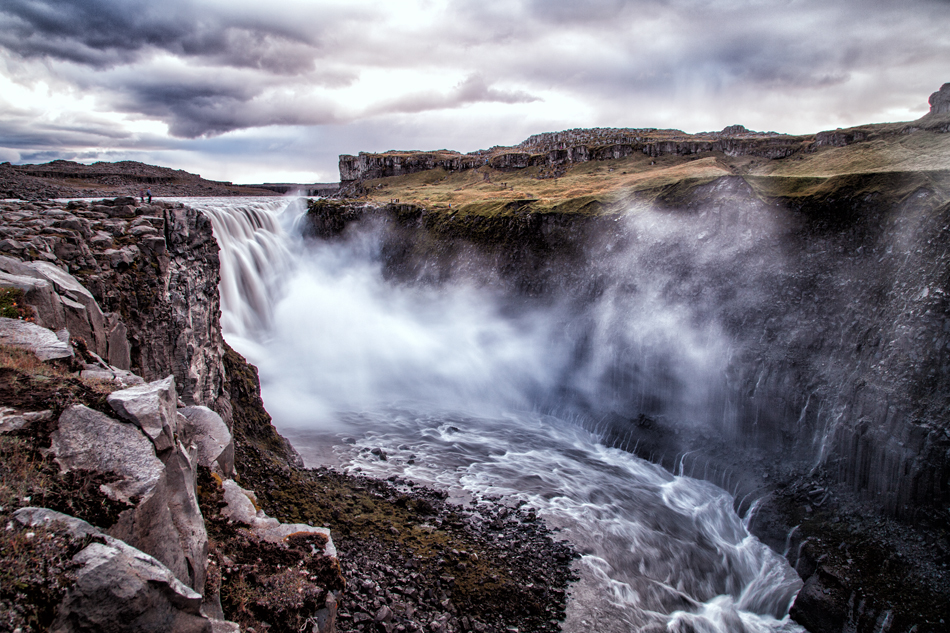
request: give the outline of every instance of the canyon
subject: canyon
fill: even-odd
[[[81,165],[0,166],[25,199],[2,202],[0,236],[0,442],[4,564],[20,593],[0,593],[0,615],[14,626],[68,630],[509,630],[696,630],[937,632],[950,620],[950,316],[950,83],[930,97],[931,112],[916,122],[869,125],[802,136],[751,132],[740,126],[692,136],[672,129],[589,129],[535,135],[519,145],[463,154],[446,150],[340,156],[340,194],[298,202],[112,199],[51,201],[44,197],[83,195]],[[101,164],[91,172],[132,174],[116,195],[153,181],[183,194],[192,178],[149,166]],[[239,187],[193,181],[213,195],[242,195]],[[136,599],[103,601],[135,577]]]
[[[750,132],[736,125],[719,133],[687,135],[674,130],[575,130],[532,137],[522,144],[463,155],[442,150],[341,156],[341,181],[351,199],[312,201],[307,229],[314,238],[336,240],[381,225],[378,250],[383,269],[398,284],[447,286],[462,283],[498,288],[514,303],[557,312],[573,361],[556,383],[533,395],[541,409],[576,416],[604,436],[604,441],[677,472],[708,478],[734,494],[739,512],[755,504],[752,531],[795,564],[805,583],[791,614],[811,630],[922,630],[946,620],[948,546],[948,411],[947,238],[950,196],[947,106],[950,84],[930,97],[931,112],[916,122],[862,126],[799,137]],[[628,329],[666,318],[679,321],[660,343]],[[605,324],[595,315],[606,307],[619,313],[654,312]]]

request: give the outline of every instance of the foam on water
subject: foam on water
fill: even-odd
[[[302,207],[273,201],[209,200],[193,203],[209,212],[221,248],[223,325],[228,341],[259,367],[265,404],[280,429],[312,465],[323,463],[382,476],[397,474],[477,500],[487,495],[528,504],[582,552],[564,631],[625,631],[654,626],[671,631],[802,631],[786,615],[802,582],[784,560],[749,534],[731,495],[707,482],[672,474],[629,453],[605,446],[596,434],[571,421],[537,412],[537,395],[556,388],[572,358],[570,345],[560,343],[565,318],[548,310],[510,312],[487,290],[458,284],[430,287],[397,285],[386,280],[378,262],[378,239],[370,232],[332,243],[300,240],[293,229]],[[718,350],[712,338],[696,335],[681,358],[708,364]],[[671,312],[660,312],[655,331],[687,330]],[[613,310],[603,309],[603,330],[622,328]],[[376,447],[388,453],[384,462],[370,451]]]

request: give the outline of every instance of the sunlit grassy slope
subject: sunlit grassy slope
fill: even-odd
[[[877,138],[841,147],[823,147],[816,150],[801,151],[782,159],[769,159],[751,156],[731,156],[718,152],[687,156],[668,155],[655,158],[640,154],[617,160],[595,161],[570,165],[557,177],[549,177],[552,168],[536,166],[507,172],[486,167],[455,172],[438,169],[413,174],[363,181],[367,200],[385,204],[396,199],[432,210],[453,210],[461,213],[492,214],[530,211],[572,213],[613,213],[633,205],[648,203],[679,183],[700,184],[722,176],[735,175],[744,177],[760,195],[784,197],[808,195],[841,181],[841,176],[934,172],[930,175],[944,182],[950,170],[950,133],[908,128],[906,123],[856,128],[873,132]],[[884,188],[890,178],[877,179]]]

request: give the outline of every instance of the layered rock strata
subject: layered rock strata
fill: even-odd
[[[360,192],[356,184],[363,181],[404,175],[439,169],[449,172],[486,168],[507,171],[537,167],[558,169],[576,163],[616,160],[639,154],[655,158],[663,156],[696,156],[720,154],[728,156],[751,156],[770,160],[811,153],[826,147],[842,147],[863,141],[895,139],[919,129],[930,129],[946,132],[950,124],[946,117],[950,112],[950,84],[946,84],[929,98],[930,112],[918,121],[899,124],[868,125],[804,135],[791,135],[751,131],[740,125],[729,125],[721,131],[690,134],[674,129],[636,128],[607,128],[577,129],[534,135],[517,145],[509,147],[499,146],[466,154],[445,150],[427,152],[413,151],[394,151],[339,156],[339,166],[343,195]]]

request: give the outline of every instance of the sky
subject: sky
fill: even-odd
[[[139,160],[238,183],[338,181],[338,155],[399,149],[452,149],[465,152],[518,143],[536,133],[588,127],[658,127],[700,132],[740,123],[753,130],[806,133],[866,123],[914,120],[928,111],[927,97],[950,79],[950,0],[271,0],[1,0],[0,5],[0,160],[20,164],[65,159],[81,162]]]

